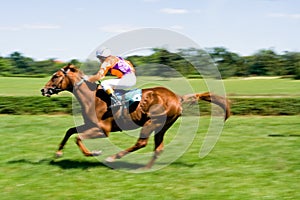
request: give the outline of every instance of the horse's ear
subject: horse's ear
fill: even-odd
[[[69,63],[67,65],[63,67],[66,71],[67,70],[71,68],[69,67],[73,64]]]
[[[68,63],[67,67],[69,67],[67,68],[71,70],[69,71],[76,72],[78,70],[76,66],[71,63]]]

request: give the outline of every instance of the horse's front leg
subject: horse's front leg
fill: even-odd
[[[64,147],[68,140],[73,134],[78,133],[78,127],[73,127],[69,129],[68,129],[63,139],[60,144],[58,149],[56,153],[56,157],[61,157],[63,155],[63,151],[62,151]]]
[[[97,156],[101,155],[102,151],[89,151],[83,143],[82,140],[86,139],[90,139],[103,138],[108,136],[99,128],[97,127],[91,127],[93,128],[89,128],[83,131],[78,131],[82,133],[76,137],[76,143],[82,152],[85,156]]]
[[[84,139],[89,139],[94,138],[105,137],[106,135],[104,136],[103,132],[101,132],[99,128],[95,127],[91,127],[84,124],[84,125],[79,126],[68,129],[63,139],[60,144],[58,149],[56,153],[56,157],[62,157],[63,153],[63,149],[68,140],[73,134],[82,133],[81,136],[76,138],[76,143],[79,147],[83,154],[87,156],[93,156],[100,155],[100,152],[90,152],[83,144],[81,140]]]

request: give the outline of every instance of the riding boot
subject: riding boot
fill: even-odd
[[[119,106],[122,106],[122,103],[121,102],[115,94],[113,89],[110,88],[105,91],[110,97],[111,99],[111,105],[109,107],[111,108]]]

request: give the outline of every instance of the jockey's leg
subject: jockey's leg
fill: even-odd
[[[111,88],[112,89],[108,89],[107,88],[106,93],[110,96],[111,100],[112,103],[110,107],[112,108],[113,107],[121,106],[122,104],[118,97],[116,96],[113,89]]]
[[[104,90],[111,89],[127,89],[131,87],[135,86],[136,82],[136,78],[134,74],[132,73],[124,75],[122,78],[115,79],[103,80],[101,84]]]
[[[120,79],[109,79],[111,80],[106,80],[101,83],[102,86],[105,92],[110,96],[111,100],[111,102],[112,102],[110,107],[112,107],[121,106],[122,104],[121,102],[115,94],[113,88],[116,85],[118,85]]]
[[[115,79],[111,79],[103,81],[101,85],[106,92],[111,98],[112,99],[112,103],[111,107],[119,106],[122,105],[122,104],[115,94],[113,88],[118,89],[126,89],[132,87],[136,84],[136,76],[132,73],[130,73],[125,75],[121,78]]]
[[[115,88],[120,89],[127,89],[132,87],[136,85],[136,78],[135,74],[131,73],[127,74],[125,74],[120,80],[117,86],[115,86]]]

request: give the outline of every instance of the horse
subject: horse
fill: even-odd
[[[181,96],[164,87],[157,87],[141,89],[142,92],[140,101],[136,103],[133,107],[116,109],[110,108],[110,98],[98,84],[87,81],[85,74],[78,68],[72,64],[68,64],[54,73],[50,79],[41,90],[42,95],[49,97],[62,91],[69,91],[74,95],[80,104],[83,120],[83,125],[76,126],[68,129],[56,152],[57,157],[63,156],[63,148],[72,134],[81,133],[76,136],[76,143],[81,151],[86,156],[99,156],[101,152],[88,150],[82,141],[88,139],[109,137],[109,133],[125,130],[131,130],[141,128],[139,137],[134,145],[113,155],[106,158],[105,162],[112,162],[123,157],[128,154],[146,146],[150,136],[154,131],[154,154],[144,168],[150,169],[165,147],[163,141],[166,132],[182,114],[183,109],[182,105],[185,103],[197,103],[201,100],[216,104],[224,110],[224,121],[230,116],[230,104],[227,98],[208,92],[183,95]]]

